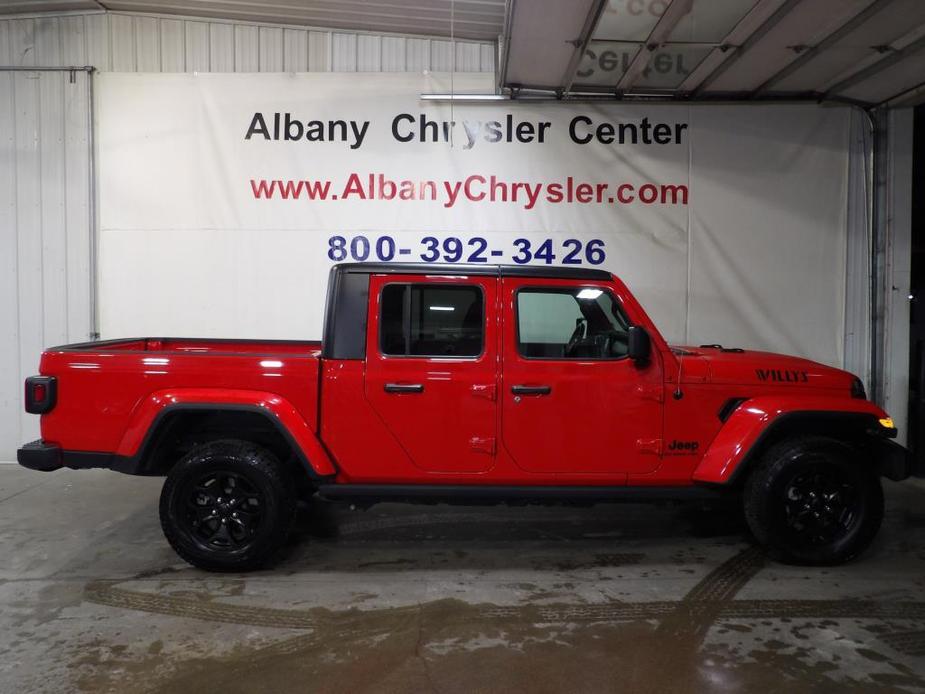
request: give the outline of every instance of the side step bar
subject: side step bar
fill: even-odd
[[[700,486],[666,487],[643,486],[509,486],[466,485],[323,484],[318,486],[317,492],[323,499],[366,502],[383,501],[397,501],[417,503],[449,503],[466,504],[489,503],[585,503],[628,502],[645,503],[657,501],[703,501],[720,499],[728,496],[728,492],[720,488]]]

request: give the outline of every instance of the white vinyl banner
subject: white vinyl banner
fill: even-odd
[[[605,268],[623,277],[670,341],[690,344],[713,343],[794,353],[838,365],[843,359],[849,110],[808,105],[729,106],[548,102],[454,102],[422,100],[420,94],[450,91],[449,75],[327,74],[104,74],[100,76],[98,114],[102,337],[145,335],[319,339],[327,273],[334,262],[521,263]],[[456,92],[490,92],[490,76],[454,76]]]

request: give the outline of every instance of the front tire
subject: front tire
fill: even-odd
[[[850,447],[839,441],[823,437],[804,437],[784,441],[770,448],[746,481],[743,497],[746,518],[751,531],[772,557],[786,563],[817,566],[841,564],[857,556],[870,545],[881,525],[884,511],[883,493],[879,477]]]
[[[279,460],[267,450],[249,442],[234,440],[220,440],[197,446],[170,470],[161,493],[159,507],[161,524],[165,537],[179,556],[194,566],[211,571],[247,571],[263,567],[274,557],[285,541],[292,523],[296,505],[291,481]]]

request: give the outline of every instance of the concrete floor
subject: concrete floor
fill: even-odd
[[[859,562],[833,569],[805,569],[769,563],[748,545],[738,516],[689,508],[636,506],[481,508],[381,505],[363,513],[321,503],[301,515],[297,536],[276,569],[247,575],[207,575],[180,562],[161,537],[155,506],[161,480],[128,477],[106,471],[36,473],[3,464],[0,473],[0,689],[4,692],[389,692],[680,692],[925,691],[925,486],[888,484],[888,518],[875,547]]]

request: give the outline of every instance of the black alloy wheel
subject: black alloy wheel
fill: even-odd
[[[264,509],[266,502],[259,488],[243,475],[229,472],[211,472],[187,485],[184,491],[187,501],[186,519],[190,535],[206,548],[237,549],[245,547],[257,537],[257,532],[265,518]]]
[[[215,571],[245,571],[263,567],[270,563],[285,542],[294,518],[296,500],[289,471],[270,451],[247,441],[219,440],[203,444],[193,449],[170,470],[161,493],[160,518],[165,537],[180,557],[197,567]]]
[[[836,466],[820,462],[796,473],[789,482],[785,484],[782,508],[784,516],[783,520],[794,541],[809,547],[831,544],[848,534],[859,517],[861,493],[856,487],[856,483],[846,475]]]
[[[747,523],[755,538],[771,556],[784,562],[805,565],[836,565],[856,557],[871,544],[882,522],[884,510],[883,491],[874,461],[869,459],[858,444],[821,436],[805,436],[781,441],[767,450],[747,478],[743,491],[743,502]]]

